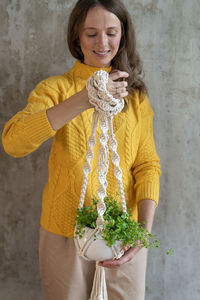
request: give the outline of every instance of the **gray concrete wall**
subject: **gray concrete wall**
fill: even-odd
[[[174,257],[169,257],[159,250],[151,250],[149,253],[146,300],[200,300],[200,275],[199,268],[200,262],[199,249],[200,223],[199,215],[200,207],[200,194],[199,190],[200,170],[199,150],[200,146],[200,29],[200,0],[124,0],[133,18],[137,32],[138,46],[144,65],[151,103],[155,112],[155,121],[154,126],[157,149],[161,159],[162,167],[160,202],[155,219],[153,231],[162,241],[165,248],[171,245],[175,250]],[[66,46],[66,28],[68,16],[75,1],[63,0],[1,0],[0,5],[1,58],[0,120],[1,130],[6,121],[14,114],[25,106],[29,93],[39,81],[49,76],[65,72],[73,63]],[[51,140],[43,144],[36,152],[25,158],[15,159],[4,153],[2,145],[0,147],[0,278],[0,300],[43,300],[39,281],[38,258],[37,248],[42,190],[47,178],[47,164]]]

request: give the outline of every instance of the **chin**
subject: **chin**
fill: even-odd
[[[113,57],[107,57],[103,58],[102,56],[102,58],[98,57],[99,58],[95,57],[91,57],[90,59],[87,59],[83,62],[86,64],[94,67],[105,68],[110,66],[111,64],[111,60],[112,62]]]
[[[109,67],[111,63],[111,62],[110,58],[109,60],[105,60],[101,59],[100,60],[96,60],[95,64],[97,64],[95,65],[103,68]]]

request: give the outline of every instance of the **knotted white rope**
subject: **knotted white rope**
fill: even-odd
[[[121,199],[122,208],[124,213],[127,211],[125,198],[123,189],[122,176],[122,172],[119,165],[120,159],[117,153],[117,142],[113,130],[113,116],[120,112],[124,106],[124,100],[115,98],[107,91],[106,85],[108,81],[108,73],[102,70],[100,70],[88,79],[86,86],[88,91],[89,102],[96,108],[93,114],[92,129],[91,135],[88,140],[88,149],[86,155],[86,162],[83,169],[83,173],[84,173],[80,199],[79,208],[83,207],[86,190],[87,186],[88,176],[91,170],[91,160],[93,157],[93,148],[96,141],[95,136],[97,124],[99,118],[101,132],[99,139],[101,145],[99,152],[97,169],[99,185],[97,193],[99,200],[97,206],[98,215],[97,226],[102,226],[104,222],[103,215],[106,209],[104,201],[106,194],[107,183],[106,176],[108,171],[109,163],[108,138],[109,140],[109,145],[112,152],[112,162],[114,165],[114,175],[117,179],[119,191]],[[109,129],[109,135],[107,134]]]
[[[104,221],[103,217],[106,207],[103,199],[107,196],[106,189],[108,184],[106,177],[109,166],[109,159],[108,138],[109,140],[109,145],[112,153],[111,158],[114,168],[114,175],[117,180],[121,201],[123,213],[127,212],[122,180],[122,172],[119,165],[120,159],[117,153],[117,142],[113,130],[113,116],[120,112],[124,106],[124,100],[115,98],[107,91],[106,85],[108,81],[108,73],[102,70],[100,70],[88,79],[86,86],[88,93],[89,101],[95,108],[93,115],[92,126],[92,131],[88,141],[88,149],[86,153],[86,162],[83,169],[83,181],[79,205],[79,209],[83,207],[86,190],[87,186],[88,176],[91,170],[91,160],[93,157],[93,148],[96,142],[95,136],[98,120],[100,124],[101,133],[99,137],[100,145],[97,168],[99,187],[97,192],[98,198],[97,209],[98,213],[98,217],[96,222],[97,226],[94,231],[93,235],[90,234],[80,250],[78,247],[78,243],[76,241],[75,243],[81,256],[85,258],[84,255],[94,235],[102,231]],[[107,295],[104,268],[100,267],[97,264],[90,300],[108,300]],[[112,248],[115,258],[119,258],[124,254],[123,250],[117,251],[114,245]]]

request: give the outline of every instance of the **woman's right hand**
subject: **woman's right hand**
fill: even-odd
[[[110,74],[109,75],[107,86],[107,89],[109,92],[114,98],[118,98],[121,99],[127,96],[128,94],[127,88],[128,84],[127,81],[124,80],[129,77],[129,74],[127,72],[118,70],[112,70]]]

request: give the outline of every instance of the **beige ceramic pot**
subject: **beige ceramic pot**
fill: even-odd
[[[95,261],[101,261],[119,258],[124,254],[124,252],[122,248],[122,243],[121,241],[117,242],[114,246],[110,247],[106,245],[106,242],[102,237],[98,229],[92,229],[88,227],[84,227],[85,232],[82,238],[76,238],[75,241],[76,247],[78,251],[81,256],[88,260]]]

